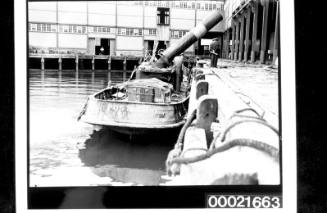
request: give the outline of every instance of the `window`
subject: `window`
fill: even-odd
[[[56,32],[57,30],[57,25],[51,25],[51,32]]]
[[[142,36],[142,29],[134,28],[118,28],[117,34],[120,35],[135,36]],[[144,31],[145,35],[147,33],[146,30]],[[107,29],[109,33],[109,29],[111,28],[107,28]]]
[[[179,37],[180,39],[183,35],[183,31],[179,31]]]
[[[208,10],[208,3],[205,3],[205,10]]]
[[[209,6],[209,10],[212,10],[212,4],[210,2]]]
[[[126,35],[126,30],[127,29],[123,28],[121,30],[121,35]]]
[[[72,33],[79,34],[86,33],[86,26],[72,25],[59,25],[59,32],[62,33]],[[51,27],[51,31],[54,32],[57,30],[57,26],[56,25],[52,25]],[[96,31],[96,27],[92,27],[92,28],[90,27],[89,31],[92,32],[93,32],[93,29],[95,33]]]
[[[188,31],[178,30],[171,30],[171,38],[178,39],[185,35],[187,32]]]
[[[213,4],[213,10],[216,10],[216,4]]]
[[[37,31],[37,24],[29,23],[29,31]]]
[[[200,9],[200,3],[195,4],[197,5],[197,9]]]
[[[126,31],[126,35],[131,36],[129,35],[133,35],[133,29],[129,28],[127,28]]]
[[[172,30],[171,33],[171,38],[178,38],[178,31],[176,31]]]
[[[195,9],[195,2],[192,2],[192,9]]]
[[[170,13],[169,8],[157,8],[157,24],[160,25],[169,25],[170,17],[169,19]]]
[[[155,36],[156,34],[156,29],[144,29],[144,35],[148,35]],[[140,30],[141,32],[141,29]]]
[[[150,29],[149,33],[151,34],[149,35],[156,35],[156,29]]]

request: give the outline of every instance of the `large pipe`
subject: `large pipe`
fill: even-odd
[[[223,19],[223,17],[220,12],[216,11],[214,11],[204,18],[204,20],[191,30],[175,43],[165,50],[160,58],[155,64],[156,67],[162,68],[169,64],[173,59],[175,56],[180,54],[188,48],[195,42],[201,38],[213,27]]]

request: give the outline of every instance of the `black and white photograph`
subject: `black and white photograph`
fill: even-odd
[[[286,203],[285,189],[292,180],[287,179],[294,168],[287,169],[295,160],[295,152],[288,152],[296,146],[287,122],[292,122],[294,105],[292,97],[294,73],[292,69],[286,70],[283,65],[293,61],[281,53],[287,47],[281,35],[281,12],[283,5],[279,0],[224,0],[208,1],[197,0],[193,1],[26,1],[26,38],[22,42],[26,49],[24,78],[26,89],[26,143],[24,170],[27,195],[24,205],[29,209],[172,208],[235,208],[239,210],[251,208],[276,208],[276,212],[283,212]],[[123,191],[139,198],[126,205],[119,200]],[[152,195],[155,200],[158,193],[164,201],[138,201],[144,196],[149,199]],[[180,201],[181,189],[190,198],[190,202]],[[285,160],[285,149],[288,154]]]

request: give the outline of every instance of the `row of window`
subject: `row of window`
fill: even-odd
[[[172,38],[178,39],[185,35],[187,32],[188,31],[178,30],[172,30],[170,31],[171,35],[171,39]]]
[[[89,33],[94,33],[92,32],[97,33],[115,33],[115,28],[109,27],[97,26],[93,26],[95,27],[89,27],[88,30]]]
[[[136,1],[135,4],[138,5],[152,6],[159,7],[179,8],[197,9],[202,10],[219,10],[223,11],[223,3],[211,2],[206,2],[186,1]]]
[[[109,33],[113,34],[116,33],[116,28],[112,27],[96,26],[89,26],[89,27],[77,25],[59,25],[59,32],[62,33],[66,33],[83,34],[88,33]],[[139,28],[124,28],[121,27],[117,28],[117,34],[119,35],[134,36],[138,36],[147,35],[156,36],[157,30],[155,29],[143,29],[143,30]],[[58,26],[55,24],[33,23],[29,23],[29,31],[32,32],[58,32]]]
[[[40,32],[57,32],[57,25],[51,24],[34,24],[30,23],[29,26],[29,31]]]
[[[142,29],[136,28],[118,28],[118,30],[117,34],[119,35],[134,36],[142,36]]]
[[[70,25],[59,25],[59,32],[66,33],[72,33],[85,34],[86,32],[86,26]]]
[[[144,30],[144,35],[155,36],[156,36],[157,32],[157,30],[155,29],[144,29],[143,32]]]

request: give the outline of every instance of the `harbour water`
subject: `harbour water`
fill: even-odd
[[[124,73],[120,71],[97,70],[93,72],[89,70],[81,71],[66,70],[62,71],[52,70],[29,70],[29,159],[30,187],[55,186],[76,186],[115,185],[123,186],[138,185],[158,185],[161,181],[161,175],[165,174],[165,162],[167,154],[172,147],[178,136],[173,134],[165,135],[159,138],[156,136],[131,138],[111,131],[107,129],[96,129],[91,125],[76,120],[88,96],[97,91],[106,87],[109,80],[113,84],[126,80],[131,72]]]

